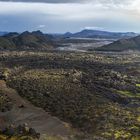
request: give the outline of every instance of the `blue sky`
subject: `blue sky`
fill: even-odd
[[[0,31],[13,31],[22,32],[26,30],[32,31],[35,30],[40,30],[44,32],[53,33],[60,33],[69,31],[71,32],[75,32],[79,31],[83,29],[91,29],[124,32],[131,31],[136,32],[140,32],[140,0],[83,0],[8,0],[0,0]]]

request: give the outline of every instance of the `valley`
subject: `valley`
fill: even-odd
[[[83,31],[80,33],[74,34],[69,37],[67,32],[67,34],[56,36],[43,33],[39,31],[29,32],[27,31],[22,33],[9,33],[0,37],[0,120],[0,138],[3,140],[11,139],[9,140],[20,140],[24,139],[31,140],[44,140],[48,139],[53,140],[140,140],[140,66],[139,37],[134,34],[127,33],[123,34],[118,33],[114,34],[100,31],[97,38],[87,37],[88,34],[99,32],[91,31]],[[134,35],[131,38],[126,35]]]
[[[61,41],[57,42],[58,46],[56,49],[62,51],[79,51],[84,52],[95,49],[96,48],[106,45],[107,45],[113,42],[114,41],[116,40],[114,39],[105,39],[89,38],[67,38],[63,40],[59,40]]]

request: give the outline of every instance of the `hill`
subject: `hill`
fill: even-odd
[[[122,39],[114,42],[108,45],[106,45],[96,49],[96,50],[101,51],[121,51],[136,50],[140,50],[140,36],[137,36],[132,38],[126,39]]]
[[[131,32],[121,33],[104,31],[96,30],[90,30],[86,29],[84,30],[83,30],[79,32],[73,34],[68,32],[63,35],[65,37],[70,37],[85,38],[106,38],[111,39],[109,38],[113,39],[117,39],[124,38],[133,37],[137,35],[136,33]]]
[[[70,127],[65,127],[69,125],[68,124],[62,121],[57,118],[52,116],[47,112],[46,112],[42,109],[34,106],[25,99],[19,96],[19,95],[14,89],[10,88],[7,86],[5,81],[4,80],[0,80],[0,140],[8,140],[6,139],[13,140],[23,140],[22,136],[23,137],[28,136],[26,139],[29,140],[39,140],[33,137],[35,136],[36,138],[36,134],[43,136],[43,134],[54,135],[58,135],[64,137],[71,134],[70,129]],[[10,138],[7,137],[10,136],[14,136]],[[28,138],[30,136],[34,138]],[[24,125],[26,125],[25,127],[24,129]],[[21,129],[23,129],[22,133]]]
[[[16,33],[10,33],[0,37],[0,49],[3,50],[14,50],[18,49],[18,50],[35,49],[52,49],[53,47],[52,48],[52,43],[51,38],[52,40],[52,36],[43,34],[43,33],[39,31],[29,32],[27,31],[20,34]]]

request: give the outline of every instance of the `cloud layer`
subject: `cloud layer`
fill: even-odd
[[[10,1],[15,2],[38,2],[51,3],[73,3],[86,2],[86,0],[0,0],[0,1],[7,2],[12,2]]]
[[[131,0],[122,0],[124,1],[120,0],[0,0],[0,1],[7,2],[36,2],[51,3],[81,3],[85,2],[83,3],[95,2],[99,2],[105,4],[111,4],[109,3],[118,4],[123,3],[127,3]]]
[[[11,30],[15,31],[32,30],[40,29],[45,32],[59,32],[72,31],[74,32],[79,30],[82,28],[91,28],[108,30],[113,31],[138,31],[140,22],[140,1],[138,0],[81,0],[13,0],[8,2],[4,2],[7,0],[1,0],[0,5],[0,30]]]

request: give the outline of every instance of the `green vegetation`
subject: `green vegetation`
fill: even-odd
[[[129,91],[118,91],[118,93],[124,95],[128,97],[138,97],[139,98],[140,97],[140,93],[133,93]]]
[[[140,84],[136,84],[137,87],[140,87]]]
[[[38,140],[36,139],[35,139],[29,136],[23,136],[19,137],[17,136],[9,137],[4,135],[0,135],[0,140]]]

